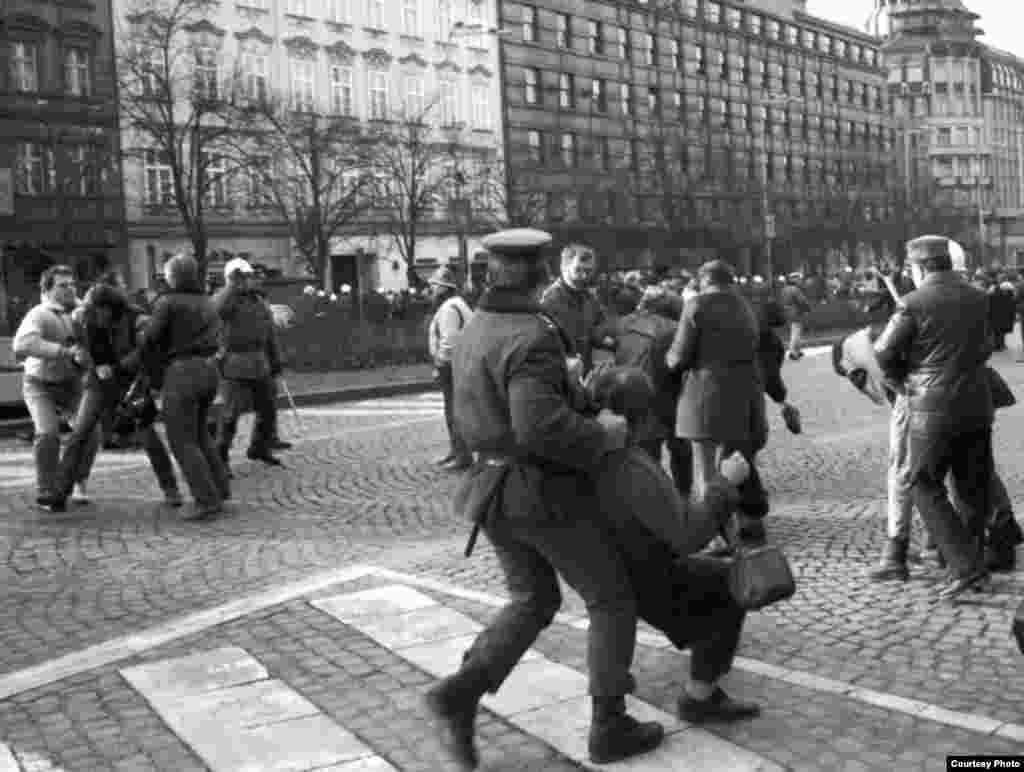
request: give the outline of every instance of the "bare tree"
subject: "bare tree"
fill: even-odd
[[[177,211],[204,276],[207,259],[207,213],[210,208],[226,203],[224,190],[234,169],[229,166],[226,141],[233,131],[229,106],[235,90],[220,77],[216,62],[217,50],[200,42],[210,26],[206,19],[217,4],[208,0],[137,0],[130,10],[119,34],[122,41],[117,64],[123,125],[130,133],[127,152],[149,161],[148,166],[156,170],[147,181],[148,205],[169,206]]]
[[[457,175],[459,170],[460,134],[457,129],[438,127],[431,122],[435,105],[431,104],[417,111],[402,111],[392,120],[379,122],[372,130],[373,164],[376,178],[374,207],[382,216],[385,229],[395,244],[406,267],[406,274],[411,287],[423,283],[415,271],[417,248],[426,225],[441,213],[439,208],[452,197],[453,187],[460,184]]]
[[[232,140],[234,156],[246,173],[251,204],[269,207],[286,222],[291,236],[313,274],[322,282],[326,272],[333,239],[369,210],[373,201],[372,144],[363,134],[357,122],[351,117],[300,110],[282,96],[260,96],[250,100],[239,100],[237,122],[241,129]]]

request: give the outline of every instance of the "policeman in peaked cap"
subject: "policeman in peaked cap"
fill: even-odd
[[[549,277],[543,249],[552,241],[548,233],[532,229],[511,229],[488,235],[482,242],[488,253],[488,287],[456,344],[453,356],[455,423],[475,459],[455,496],[454,509],[473,524],[467,555],[478,530],[482,530],[497,552],[512,599],[465,653],[460,670],[429,689],[426,702],[442,724],[445,744],[461,767],[472,770],[479,762],[474,743],[475,714],[483,694],[496,692],[518,662],[553,619],[561,604],[559,575],[585,599],[589,612],[589,689],[594,704],[588,749],[593,763],[607,763],[649,751],[659,745],[665,732],[659,723],[640,723],[625,712],[625,696],[636,687],[630,671],[635,647],[637,612],[635,595],[626,566],[606,522],[579,514],[597,509],[593,480],[607,455],[626,446],[627,430],[624,418],[604,413],[594,419],[575,410],[571,400],[564,340],[557,326],[542,310],[537,300]]]

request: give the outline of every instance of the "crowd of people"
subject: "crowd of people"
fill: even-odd
[[[489,236],[488,287],[470,312],[451,277],[434,276],[438,302],[430,348],[443,378],[452,454],[441,463],[464,472],[454,509],[473,524],[467,555],[481,529],[497,553],[512,599],[469,648],[458,671],[434,685],[426,695],[447,747],[463,769],[476,768],[475,717],[483,694],[496,691],[559,609],[559,576],[583,597],[590,617],[588,659],[593,706],[589,742],[590,761],[605,763],[649,752],[663,740],[662,726],[630,717],[624,698],[636,685],[630,673],[638,617],[661,629],[678,648],[692,648],[691,676],[677,704],[680,717],[692,723],[741,720],[758,714],[759,706],[730,698],[717,683],[731,665],[747,608],[726,577],[734,560],[769,543],[765,522],[770,506],[757,470],[757,454],[767,445],[766,397],[778,403],[789,431],[802,432],[800,412],[789,403],[781,372],[786,355],[799,359],[800,318],[812,304],[804,277],[793,275],[755,305],[730,266],[718,259],[704,264],[694,277],[623,276],[607,310],[595,290],[596,252],[575,243],[561,251],[560,274],[552,284],[541,252],[550,235],[523,228]],[[994,290],[953,270],[949,239],[925,236],[907,244],[907,269],[877,274],[893,312],[887,324],[851,335],[832,350],[835,370],[875,401],[892,404],[887,548],[869,580],[906,579],[911,510],[917,508],[942,569],[936,597],[949,600],[987,588],[990,573],[1014,568],[1016,547],[1024,538],[994,464],[992,440],[994,409],[1013,402],[1012,392],[987,361],[1005,333],[993,328]],[[651,475],[667,448],[673,485],[667,494]],[[777,333],[788,322],[792,331],[788,348]],[[593,354],[601,348],[612,355],[599,364]]]
[[[13,339],[13,352],[24,364],[23,395],[33,422],[38,507],[51,512],[65,511],[69,503],[88,503],[87,483],[106,425],[141,442],[167,505],[177,508],[185,503],[170,456],[175,458],[195,503],[185,518],[200,520],[218,516],[231,495],[229,457],[240,413],[251,407],[257,415],[246,456],[273,465],[281,465],[273,451],[291,447],[277,435],[276,386],[281,367],[272,313],[247,261],[236,259],[225,265],[225,287],[213,296],[208,295],[194,258],[177,254],[164,265],[165,292],[155,299],[149,312],[134,303],[119,273],[106,274],[78,300],[73,269],[59,264],[47,269],[40,278],[41,302],[24,316]],[[209,430],[211,406],[219,390],[226,396],[216,433]],[[154,393],[159,393],[169,449],[153,426],[158,415]],[[71,434],[62,451],[60,434],[62,419],[69,419]]]

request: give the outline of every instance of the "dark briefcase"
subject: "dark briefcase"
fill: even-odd
[[[745,610],[753,611],[791,597],[796,591],[795,581],[790,565],[782,550],[772,544],[755,547],[737,547],[735,556],[730,567],[729,584],[730,591],[736,603]]]

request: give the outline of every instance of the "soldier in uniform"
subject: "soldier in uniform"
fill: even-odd
[[[552,238],[546,233],[530,229],[515,229],[490,235],[482,241],[489,253],[489,285],[455,347],[453,365],[455,419],[459,432],[477,456],[455,499],[455,510],[481,527],[498,555],[512,600],[476,639],[458,672],[435,685],[426,696],[429,707],[442,722],[445,742],[462,768],[472,769],[479,763],[474,740],[476,708],[484,693],[495,693],[517,663],[553,619],[561,604],[559,575],[583,597],[590,615],[588,657],[589,685],[593,706],[588,752],[594,763],[607,763],[650,751],[661,743],[665,731],[659,723],[641,723],[626,713],[625,696],[636,687],[631,672],[636,636],[637,604],[627,568],[608,525],[599,518],[592,479],[607,453],[624,448],[628,430],[624,418],[602,412],[596,419],[583,416],[573,405],[575,391],[569,379],[565,341],[558,325],[543,312],[537,298],[549,275],[541,250]]]
[[[570,356],[580,357],[583,375],[588,374],[594,366],[593,353],[595,348],[614,350],[616,343],[606,310],[591,289],[594,279],[596,267],[596,257],[592,248],[579,244],[570,244],[564,248],[561,254],[561,276],[542,294],[541,305],[563,330],[568,338]]]

